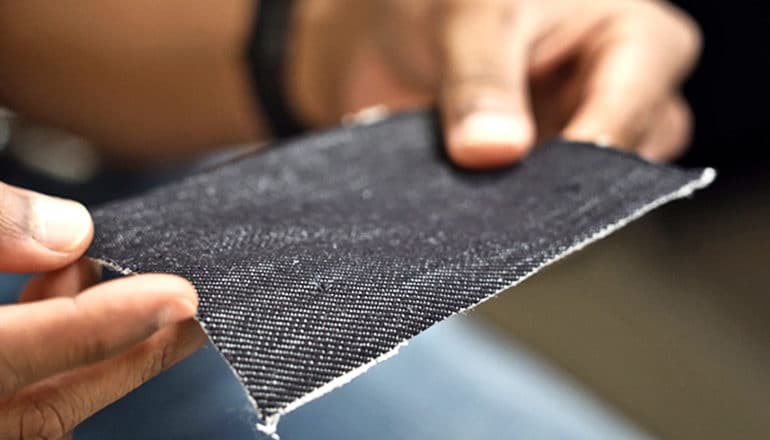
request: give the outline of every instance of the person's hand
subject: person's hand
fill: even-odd
[[[691,115],[678,87],[697,59],[701,45],[698,27],[688,16],[661,0],[375,0],[304,0],[297,10],[289,91],[298,113],[313,125],[331,125],[343,114],[381,103],[395,110],[438,102],[442,115],[449,156],[458,164],[471,168],[497,167],[513,163],[526,155],[537,139],[559,135],[576,140],[591,141],[632,150],[651,160],[669,160],[682,153],[690,137]]]
[[[171,275],[153,274],[127,277],[99,284],[97,267],[81,256],[92,240],[93,228],[90,216],[83,206],[74,202],[42,195],[0,183],[0,272],[46,272],[32,280],[24,290],[19,304],[0,306],[0,439],[53,439],[65,437],[81,421],[111,403],[197,349],[206,340],[202,330],[193,318],[197,308],[197,295],[192,285],[184,279]]]

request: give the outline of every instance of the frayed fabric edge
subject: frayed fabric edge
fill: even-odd
[[[204,322],[196,317],[196,320],[200,325],[209,340],[217,350],[233,376],[241,386],[245,396],[252,406],[261,422],[257,423],[256,428],[258,431],[262,432],[275,440],[279,440],[277,433],[277,429],[278,421],[280,416],[267,417],[263,416],[256,401],[250,394],[244,382],[229,362],[223,357],[221,352],[212,339]],[[140,274],[113,261],[102,259],[88,257],[93,261],[100,265],[109,269],[122,275],[137,275]]]
[[[606,237],[655,209],[672,201],[690,196],[697,190],[703,189],[711,184],[716,177],[716,171],[712,168],[705,168],[699,178],[692,180],[675,191],[662,196],[638,209],[627,216],[603,228],[567,249],[563,252],[545,261],[517,280],[489,295],[475,304],[454,313],[433,325],[459,314],[465,314],[487,301],[496,297],[503,292],[518,285],[548,266],[566,257],[583,249],[587,246]],[[231,365],[227,363],[228,367],[244,389],[245,393],[252,404],[260,420],[256,426],[257,430],[275,440],[280,440],[277,431],[281,417],[312,401],[317,399],[334,390],[345,385],[375,366],[398,354],[401,348],[407,345],[417,334],[403,341],[387,352],[358,367],[315,389],[289,404],[274,414],[266,416],[262,413],[240,377]],[[124,275],[136,274],[131,269],[125,268],[114,262],[101,259],[91,259],[102,265]],[[205,324],[200,324],[208,336]]]
[[[627,216],[603,228],[557,255],[539,265],[517,280],[491,294],[475,304],[452,314],[443,320],[432,324],[435,325],[458,314],[465,314],[505,291],[518,285],[548,266],[566,257],[583,249],[587,246],[606,237],[655,209],[672,201],[690,196],[697,190],[703,189],[711,184],[716,177],[716,171],[712,168],[705,168],[699,178],[695,179],[684,185],[677,190],[662,196],[638,209]],[[259,429],[263,432],[275,434],[281,417],[306,404],[350,382],[367,371],[374,366],[398,354],[401,348],[407,345],[418,334],[403,341],[386,353],[346,373],[297,399],[273,415],[264,418],[265,424]]]

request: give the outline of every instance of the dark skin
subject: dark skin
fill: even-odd
[[[298,0],[291,35],[287,90],[292,108],[311,127],[330,126],[347,114],[381,103],[394,111],[436,103],[441,111],[449,157],[462,167],[481,169],[511,165],[525,156],[539,138],[561,134],[569,138],[604,143],[631,150],[651,160],[671,160],[684,150],[690,134],[690,113],[678,90],[701,50],[698,29],[688,17],[664,2],[649,0],[375,0]],[[242,53],[252,20],[253,2],[244,0],[222,2],[165,0],[69,0],[60,2],[0,0],[0,101],[23,117],[79,134],[100,147],[105,155],[136,164],[188,159],[218,146],[270,138],[252,97]],[[81,257],[94,235],[90,215],[81,205],[0,184],[0,272],[42,272],[24,291],[21,304],[0,308],[0,438],[65,438],[78,423],[190,353],[206,340],[194,319],[198,299],[190,282],[171,275],[147,274],[99,284],[93,264]]]

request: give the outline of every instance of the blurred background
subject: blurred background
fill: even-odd
[[[685,90],[695,112],[696,130],[692,149],[681,164],[717,167],[719,174],[716,184],[693,199],[667,206],[593,246],[553,266],[504,295],[479,307],[474,315],[518,343],[543,356],[654,435],[669,438],[770,438],[770,202],[770,143],[768,110],[770,68],[764,60],[768,53],[770,14],[764,1],[706,2],[676,1],[700,22],[705,36],[705,51],[698,69]],[[0,114],[0,179],[9,183],[17,183],[49,193],[73,194],[90,184],[86,202],[95,202],[142,189],[191,169],[158,169],[140,174],[112,169],[98,160],[81,140],[50,129],[22,122],[5,113]]]

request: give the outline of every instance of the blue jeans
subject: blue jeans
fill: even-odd
[[[456,316],[430,329],[417,337],[395,357],[376,366],[352,382],[284,416],[278,427],[283,440],[413,439],[428,440],[526,438],[549,439],[627,439],[648,438],[645,434],[544,361],[521,347],[506,341],[464,316]],[[255,430],[257,417],[236,378],[214,347],[209,344],[176,366],[95,415],[76,429],[75,440],[104,439],[198,439],[237,440],[266,438]],[[0,274],[0,301],[11,301],[24,278]]]

